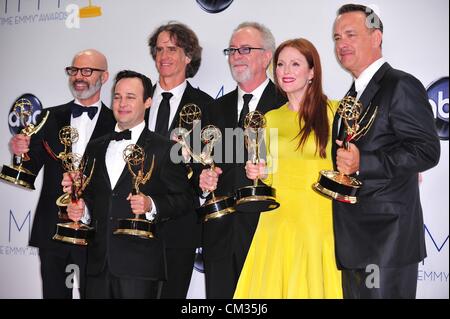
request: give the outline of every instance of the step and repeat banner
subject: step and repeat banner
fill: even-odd
[[[259,21],[272,30],[278,44],[287,39],[303,37],[313,42],[321,55],[325,92],[331,99],[340,99],[350,87],[352,79],[339,65],[334,54],[332,28],[337,9],[348,1],[334,0],[158,0],[0,0],[0,150],[0,164],[11,164],[8,142],[18,125],[16,117],[10,115],[10,110],[17,98],[26,93],[34,94],[45,108],[64,103],[72,99],[64,70],[69,65],[74,54],[83,49],[94,48],[104,53],[108,59],[111,77],[102,93],[102,100],[110,106],[112,78],[121,69],[131,69],[148,75],[153,81],[157,80],[157,73],[147,43],[149,36],[156,27],[171,20],[179,21],[188,25],[196,32],[203,48],[202,62],[199,72],[190,82],[216,98],[234,89],[235,85],[222,50],[227,47],[232,30],[240,23],[246,21]],[[427,89],[441,139],[442,152],[439,165],[421,175],[420,191],[425,217],[425,228],[428,256],[419,268],[418,298],[449,298],[449,166],[448,129],[449,107],[448,84],[449,60],[449,4],[447,0],[374,0],[362,3],[375,9],[380,15],[385,27],[383,46],[384,56],[393,67],[407,71],[417,77]],[[42,298],[38,250],[27,245],[39,193],[43,186],[40,174],[35,183],[37,189],[32,192],[0,181],[0,298]],[[200,253],[195,263],[189,294],[190,298],[204,298],[204,278]]]

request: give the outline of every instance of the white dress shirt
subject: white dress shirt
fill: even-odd
[[[176,114],[178,107],[180,104],[182,97],[187,86],[187,82],[185,79],[181,84],[174,88],[169,91],[162,89],[159,82],[156,85],[149,113],[149,125],[148,127],[153,133],[155,129],[159,107],[162,100],[162,93],[169,92],[173,94],[169,101],[170,107],[170,112],[168,126],[168,130]]]
[[[355,85],[355,89],[357,93],[357,99],[359,99],[369,83],[375,74],[385,62],[385,60],[382,56],[381,58],[377,60],[374,62],[363,71],[358,78],[354,79]]]
[[[244,102],[243,97],[246,94],[253,94],[252,98],[249,103],[249,112],[252,112],[256,110],[258,104],[261,97],[269,82],[269,78],[265,78],[267,79],[262,83],[254,90],[251,92],[247,92],[243,91],[239,86],[238,89],[238,111],[237,116],[238,114],[238,121],[241,111],[242,111]]]
[[[126,167],[126,163],[123,157],[123,152],[126,147],[131,144],[136,144],[145,127],[145,121],[130,129],[131,133],[131,140],[121,140],[119,141],[111,140],[108,146],[105,157],[105,162],[107,169],[107,171],[111,186],[111,189],[114,189],[124,169],[129,169]],[[149,196],[151,203],[151,211],[146,213],[146,218],[150,221],[154,219],[157,213],[157,209],[151,197]],[[84,222],[90,220],[89,212],[86,207],[84,216],[82,220]],[[116,123],[115,132],[120,132],[121,131]],[[131,192],[133,185],[130,184],[130,192]]]
[[[72,115],[70,121],[70,126],[76,128],[78,132],[79,137],[77,142],[72,145],[72,152],[76,153],[82,156],[91,137],[96,125],[101,109],[101,102],[100,100],[89,106],[90,107],[97,107],[98,109],[93,119],[91,120],[86,112],[84,112],[78,117],[74,119]],[[75,99],[75,104],[85,107],[88,107],[81,104],[78,99]]]

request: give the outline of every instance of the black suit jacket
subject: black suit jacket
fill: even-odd
[[[88,275],[97,275],[102,271],[107,262],[110,271],[116,276],[143,279],[162,280],[166,279],[166,273],[164,237],[166,223],[171,219],[181,218],[186,214],[190,213],[189,207],[193,205],[193,192],[188,182],[184,167],[171,161],[170,152],[173,143],[145,128],[137,143],[144,148],[146,159],[144,165],[146,173],[150,166],[154,154],[155,160],[153,172],[149,181],[145,184],[140,186],[141,193],[151,196],[157,209],[155,232],[156,238],[148,240],[129,236],[121,236],[113,235],[113,231],[117,228],[117,219],[135,217],[131,212],[130,202],[126,199],[132,189],[132,176],[126,165],[117,183],[112,190],[105,162],[105,156],[110,139],[109,134],[89,143],[86,153],[90,158],[96,158],[96,163],[92,179],[85,192],[84,196],[91,215],[91,223],[96,229],[94,238],[88,247],[88,260],[87,271]]]
[[[234,154],[230,154],[230,150],[225,148],[226,144],[225,137],[225,129],[229,128],[233,129],[237,127],[238,119],[238,112],[237,108],[238,100],[238,88],[216,100],[208,109],[208,123],[217,126],[222,131],[222,163],[216,163],[223,171],[219,178],[215,195],[219,196],[224,195],[234,195],[234,191],[241,187],[251,185],[252,181],[247,178],[245,172],[245,160],[238,161],[240,154],[235,153],[245,152],[243,145],[238,146],[233,149]],[[204,223],[203,248],[204,257],[215,259],[230,255],[236,246],[241,246],[243,241],[248,247],[250,244],[259,219],[259,212],[251,213],[246,213],[236,212],[211,221]],[[263,93],[259,101],[256,109],[263,114],[282,105],[286,102],[286,98],[277,93],[274,83],[270,81]],[[234,158],[232,163],[224,163],[226,158]]]
[[[164,237],[168,248],[196,248],[200,246],[202,226],[198,219],[195,208],[199,206],[198,199],[197,198],[189,213],[182,217],[177,219],[168,221],[164,228]],[[184,92],[176,113],[170,125],[169,131],[173,130],[179,126],[179,114],[183,106],[189,103],[193,103],[200,107],[202,114],[202,123],[205,122],[206,111],[210,103],[214,101],[214,99],[204,92],[194,87],[187,81],[187,86]],[[198,165],[190,163],[189,165],[196,171],[200,170]],[[194,180],[190,180],[191,184]]]
[[[34,218],[32,230],[29,245],[41,248],[54,248],[61,247],[62,243],[51,240],[56,230],[56,224],[61,221],[58,218],[58,208],[56,204],[56,199],[63,194],[61,184],[63,170],[60,161],[55,161],[45,150],[43,146],[43,141],[47,141],[52,150],[57,154],[65,149],[59,140],[59,131],[62,127],[70,125],[71,111],[71,105],[75,102],[72,101],[66,104],[45,109],[50,112],[49,117],[41,130],[31,138],[29,155],[31,160],[23,163],[25,167],[37,175],[43,166],[44,172],[42,187]],[[115,120],[111,110],[102,104],[96,125],[91,137],[91,140],[113,131],[115,124]]]
[[[433,167],[438,163],[440,154],[440,145],[426,91],[421,83],[411,75],[393,68],[386,62],[372,78],[360,99],[363,104],[363,110],[368,110],[369,105],[378,107],[378,113],[372,126],[366,135],[354,143],[360,151],[360,166],[358,179],[363,183],[359,196],[359,202],[355,205],[333,201],[335,243],[338,266],[342,269],[363,269],[369,264],[376,264],[381,267],[397,267],[421,261],[426,255],[423,219],[419,193],[418,173]],[[337,121],[336,115],[333,128],[333,142],[336,138]],[[333,157],[334,163],[336,158],[336,146],[333,144]]]

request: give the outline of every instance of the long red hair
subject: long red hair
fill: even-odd
[[[309,135],[314,131],[316,146],[316,155],[318,150],[321,158],[326,158],[326,148],[330,132],[327,112],[328,106],[328,101],[327,96],[323,93],[322,82],[322,72],[320,58],[317,50],[311,42],[303,38],[299,38],[286,41],[279,45],[274,54],[273,65],[274,63],[274,77],[277,88],[284,93],[281,89],[276,74],[276,67],[280,52],[287,47],[291,47],[298,50],[305,57],[310,69],[314,67],[314,77],[306,90],[304,98],[300,106],[298,114],[300,130],[296,137],[300,138],[297,149],[302,149]],[[302,127],[302,121],[304,124]]]

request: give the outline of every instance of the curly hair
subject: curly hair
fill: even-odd
[[[189,64],[187,65],[185,73],[186,78],[192,78],[197,72],[201,63],[201,58],[202,48],[195,33],[186,25],[175,21],[171,21],[164,25],[162,25],[155,30],[150,37],[148,43],[152,57],[156,59],[156,49],[157,39],[160,33],[164,32],[164,31],[169,33],[172,41],[179,47],[183,49],[186,56],[188,56],[191,60]]]

